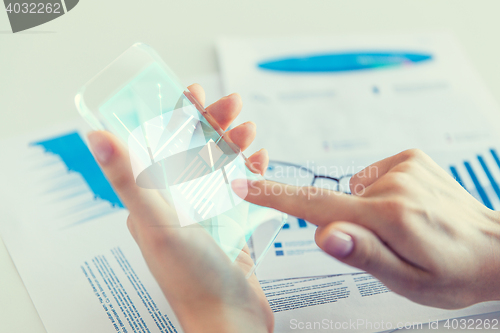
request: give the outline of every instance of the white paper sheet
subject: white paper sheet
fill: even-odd
[[[263,288],[275,314],[275,332],[371,332],[392,331],[406,326],[411,327],[416,331],[422,329],[423,325],[443,319],[483,313],[488,313],[500,310],[500,302],[491,302],[479,304],[465,309],[457,310],[445,310],[422,306],[412,302],[390,291],[379,281],[368,274],[352,274],[354,275],[331,276],[303,279],[289,279],[265,282],[261,282]]]
[[[4,162],[0,167],[0,176],[3,189],[0,193],[3,214],[8,214],[0,222],[1,235],[39,314],[47,332],[182,332],[179,324],[164,296],[145,263],[139,249],[130,235],[126,225],[127,212],[106,182],[102,182],[95,162],[86,147],[83,138],[88,129],[79,122],[38,134],[13,139],[2,143],[0,148]]]
[[[316,230],[316,226],[306,222],[301,222],[300,226],[297,218],[289,216],[285,229],[281,230],[268,252],[257,268],[256,273],[258,278],[263,280],[274,279],[305,277],[333,274],[345,274],[359,272],[361,271],[342,263],[323,252],[316,244],[314,240],[314,235]],[[264,243],[267,238],[257,231],[253,237],[254,250],[258,253],[268,244]],[[306,223],[306,227],[301,227],[302,223]],[[262,238],[262,245],[260,241]]]
[[[329,37],[298,37],[249,39],[227,38],[221,39],[218,44],[218,53],[225,92],[237,92],[241,94],[244,105],[238,122],[253,120],[257,125],[257,138],[249,149],[249,153],[264,147],[268,149],[271,159],[293,162],[328,160],[333,163],[339,155],[366,154],[381,151],[390,154],[409,148],[436,149],[484,144],[498,138],[495,127],[500,121],[498,107],[470,65],[453,37],[446,33],[376,35]],[[259,68],[257,64],[278,59],[350,52],[400,52],[431,54],[432,60],[419,63],[352,71],[303,73],[273,71]]]

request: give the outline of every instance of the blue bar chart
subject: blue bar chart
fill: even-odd
[[[499,184],[500,178],[500,159],[495,148],[491,148],[483,153],[475,154],[475,156],[464,160],[460,163],[450,165],[448,169],[452,176],[459,184],[487,207],[496,210],[500,210],[500,188]]]
[[[311,240],[301,241],[281,241],[277,240],[274,244],[275,256],[283,256],[287,253],[302,253],[303,250],[309,251],[312,244],[313,244]],[[288,218],[288,222],[283,225],[283,232],[286,233],[288,232],[297,234],[303,231],[310,233],[313,233],[316,227],[303,219],[290,216]]]
[[[308,228],[309,223],[307,222],[303,219],[292,217],[290,215],[289,221],[283,225],[282,229],[294,229],[301,228],[299,229]]]

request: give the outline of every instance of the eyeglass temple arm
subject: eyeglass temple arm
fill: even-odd
[[[342,177],[341,178],[337,178],[324,175],[320,175],[314,174],[314,179],[322,178],[323,179],[328,179],[338,182],[340,182],[340,180]]]

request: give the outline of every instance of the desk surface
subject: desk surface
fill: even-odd
[[[330,1],[318,0],[301,1],[279,0],[230,1],[214,0],[196,3],[192,1],[136,1],[132,2],[84,0],[67,14],[55,20],[25,32],[12,34],[6,12],[0,9],[0,107],[2,118],[0,125],[0,139],[46,127],[60,121],[68,120],[76,116],[73,97],[78,88],[133,43],[140,41],[151,44],[181,77],[190,77],[217,72],[217,65],[214,44],[215,39],[220,35],[253,36],[311,34],[333,35],[345,33],[426,31],[446,28],[456,33],[470,59],[498,101],[500,101],[500,67],[498,63],[500,48],[498,41],[500,2],[496,0],[471,1],[459,0],[413,0],[409,1],[387,0]],[[0,242],[0,332],[45,332],[42,324],[4,245]]]

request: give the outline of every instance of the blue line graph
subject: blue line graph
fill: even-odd
[[[42,141],[32,143],[32,145],[39,145],[43,147],[46,152],[58,155],[62,160],[68,169],[68,172],[76,172],[82,175],[82,176],[96,197],[109,202],[114,206],[124,208],[124,206],[105,177],[86,145],[78,133],[74,132],[66,135]]]
[[[54,186],[46,193],[63,193],[62,197],[57,201],[70,200],[75,197],[89,193],[89,191],[93,194],[94,200],[81,202],[72,206],[67,209],[68,215],[85,212],[79,216],[79,220],[70,225],[77,224],[108,214],[125,207],[99,167],[85,143],[81,137],[77,132],[73,132],[67,134],[31,143],[30,145],[43,147],[45,153],[58,156],[67,169],[68,174],[73,173],[79,174],[88,187],[86,191],[77,185],[82,184],[80,179],[69,178],[62,174],[56,176],[62,180],[54,182]],[[40,167],[52,167],[55,163],[52,161],[41,165]],[[106,201],[111,206],[103,206],[99,204]],[[66,193],[73,188],[76,190],[72,193]]]

